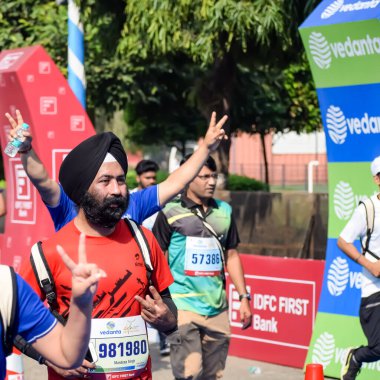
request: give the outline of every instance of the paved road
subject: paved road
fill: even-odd
[[[250,380],[254,379],[261,380],[304,380],[304,375],[302,370],[289,367],[280,366],[267,363],[260,362],[229,356],[225,373],[223,380]],[[167,357],[161,358],[158,353],[158,349],[157,344],[152,344],[151,346],[153,374],[153,380],[169,380],[173,379],[171,372],[169,358]],[[39,365],[27,358],[24,362],[25,372],[25,380],[45,380],[47,379],[45,367]],[[258,367],[261,373],[257,374],[256,373]]]

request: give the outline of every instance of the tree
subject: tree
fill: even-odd
[[[108,116],[112,115],[116,109],[124,108],[128,99],[134,96],[133,92],[136,87],[133,79],[134,73],[143,71],[143,67],[131,65],[125,57],[121,58],[117,51],[118,44],[125,19],[124,15],[125,1],[118,0],[102,1],[91,0],[81,2],[81,16],[84,22],[85,52],[85,68],[87,83],[87,111],[94,122],[97,110],[106,110]],[[54,0],[10,0],[0,2],[0,49],[4,50],[38,44],[42,45],[51,56],[64,75],[67,75],[67,6],[58,6]]]
[[[120,109],[126,109],[126,117],[136,128],[130,131],[134,139],[140,137],[145,143],[150,138],[181,141],[199,134],[201,121],[196,112],[202,113],[205,126],[212,110],[231,116],[226,128],[229,135],[244,126],[239,122],[235,93],[250,91],[241,77],[245,71],[261,73],[266,70],[275,72],[280,81],[281,70],[290,70],[286,77],[290,79],[293,68],[301,62],[302,45],[297,27],[316,4],[317,0],[174,0],[110,0],[106,2],[94,0],[78,0],[85,30],[88,109],[90,116],[94,121],[100,111],[110,115]],[[45,47],[62,70],[66,74],[67,9],[51,0],[11,0],[0,2],[0,48],[6,49],[39,43]],[[230,139],[222,144],[218,155],[222,172],[228,174]],[[244,111],[252,116],[260,114],[260,109]],[[256,103],[244,102],[247,107],[253,107]],[[252,126],[257,119],[253,118],[249,125]],[[296,93],[302,97],[301,87]],[[298,130],[305,128],[299,123]],[[307,104],[301,101],[299,107]],[[191,130],[185,130],[188,124]]]
[[[265,169],[265,181],[269,186],[269,177],[267,155],[265,141],[265,136],[270,133],[293,131],[299,133],[303,131],[309,132],[321,129],[321,122],[316,94],[311,77],[305,56],[302,60],[299,64],[290,64],[288,68],[282,70],[277,67],[272,67],[268,65],[258,66],[252,71],[245,67],[239,66],[236,90],[233,94],[235,102],[231,110],[232,118],[239,125],[239,129],[252,134],[259,134],[262,147]]]
[[[259,70],[266,65],[281,70],[298,60],[302,49],[297,27],[317,1],[303,1],[257,0],[253,2],[228,0],[205,0],[201,1],[179,0],[175,2],[164,0],[153,2],[146,0],[129,0],[126,7],[126,19],[119,47],[121,55],[128,54],[131,59],[164,59],[178,55],[184,55],[204,69],[202,75],[193,81],[198,108],[207,119],[214,109],[219,115],[226,114],[232,116],[232,110],[240,108],[232,94],[239,90],[247,90],[247,84],[239,80],[242,68],[252,71]],[[222,173],[228,174],[230,139],[220,145],[219,158]],[[226,127],[229,136],[236,128],[242,127],[234,116]],[[261,111],[254,108],[250,114]],[[283,97],[278,97],[277,101],[282,102]],[[254,117],[249,125],[254,125]],[[250,107],[255,105],[244,103]]]
[[[0,2],[0,50],[10,49],[37,44],[43,45],[52,56],[64,73],[66,73],[67,59],[67,31],[62,26],[67,24],[67,10],[63,7],[58,7],[54,1],[14,0]]]
[[[136,143],[145,145],[161,143],[168,145],[175,145],[184,154],[187,141],[197,139],[203,132],[205,121],[196,106],[193,82],[201,70],[198,66],[186,61],[185,57],[179,56],[162,62],[153,62],[147,66],[144,72],[136,75],[135,80],[139,83],[140,95],[129,101],[125,113],[125,118],[128,125],[128,138]]]

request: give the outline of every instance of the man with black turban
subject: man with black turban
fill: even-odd
[[[80,144],[66,157],[61,166],[59,174],[59,180],[63,187],[66,193],[75,204],[79,205],[84,195],[91,184],[107,155],[109,154],[120,164],[125,176],[128,170],[128,163],[126,154],[119,139],[111,132],[106,132],[101,134],[95,135],[87,139]]]
[[[127,217],[141,224],[149,217],[162,209],[164,205],[183,190],[194,178],[198,174],[209,155],[217,149],[221,140],[226,138],[223,126],[227,119],[226,115],[216,122],[216,114],[213,112],[210,122],[209,127],[203,141],[194,153],[189,161],[169,175],[165,181],[130,194],[129,205],[123,217]],[[15,118],[7,113],[7,117],[11,126],[8,137],[11,141],[21,130],[25,139],[19,151],[22,165],[27,175],[39,193],[51,216],[56,232],[77,215],[76,205],[78,201],[76,197],[77,193],[73,194],[76,199],[71,199],[66,193],[62,185],[53,180],[34,150],[31,143],[33,126],[28,130],[22,130],[23,120],[20,111],[16,110]],[[90,161],[88,156],[84,155],[78,161],[78,165],[85,164],[91,168],[96,164]],[[82,181],[81,175],[89,175],[79,170],[74,180],[69,186],[75,186]],[[97,155],[97,140],[93,140],[93,153]],[[60,177],[60,181],[67,181]]]
[[[89,138],[81,143],[68,154],[61,167],[59,176],[63,189],[78,206],[78,215],[52,237],[43,243],[41,247],[55,283],[59,314],[66,318],[69,311],[71,292],[71,277],[56,252],[56,246],[60,244],[71,259],[76,260],[76,249],[81,232],[87,236],[86,243],[87,256],[107,273],[107,278],[101,282],[95,294],[91,338],[93,364],[85,360],[80,368],[74,370],[66,371],[49,364],[49,380],[57,380],[65,377],[78,378],[105,379],[105,374],[120,378],[151,379],[151,364],[149,354],[146,322],[168,335],[176,330],[176,310],[168,289],[173,281],[167,262],[158,244],[150,231],[142,227],[141,231],[150,251],[150,258],[153,269],[148,271],[145,264],[142,247],[135,238],[137,225],[121,219],[128,205],[128,190],[124,179],[128,168],[127,158],[119,139],[113,133],[107,132]],[[44,296],[31,265],[24,265],[21,274],[39,295],[43,300]]]

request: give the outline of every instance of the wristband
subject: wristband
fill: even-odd
[[[248,293],[244,294],[240,294],[239,297],[239,301],[243,301],[241,300],[245,298],[248,299],[248,301],[251,301],[251,295]]]
[[[30,144],[28,148],[24,150],[19,150],[18,153],[23,154],[27,153],[32,149],[32,145]]]

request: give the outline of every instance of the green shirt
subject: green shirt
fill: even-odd
[[[184,195],[181,199],[177,199],[167,204],[159,214],[153,228],[153,232],[163,250],[168,251],[169,257],[169,265],[175,281],[169,288],[178,310],[189,310],[201,315],[216,315],[227,308],[227,301],[222,279],[220,275],[210,276],[189,275],[185,273],[185,264],[186,242],[188,237],[213,238],[212,234],[204,225],[201,218],[194,214],[198,209],[207,223],[211,225],[225,250],[236,248],[239,242],[238,234],[230,205],[220,200],[211,199],[209,208],[204,213],[203,208],[193,202]],[[221,253],[218,248],[217,254],[212,255],[212,260],[221,259]],[[210,255],[205,255],[204,260],[211,260]]]

